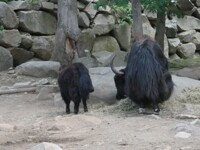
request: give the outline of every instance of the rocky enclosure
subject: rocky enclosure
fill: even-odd
[[[0,52],[1,56],[0,63],[0,71],[5,70],[13,66],[15,67],[34,58],[41,60],[49,60],[54,47],[55,41],[57,2],[57,0],[52,0],[38,1],[38,3],[31,3],[27,1],[23,1],[12,1],[8,3],[0,2],[0,22],[4,29],[0,34]],[[96,1],[86,0],[78,0],[78,9],[79,15],[78,20],[81,31],[81,34],[77,44],[79,56],[75,61],[80,61],[84,63],[89,67],[104,66],[108,66],[108,61],[114,52],[120,53],[116,65],[120,66],[124,64],[126,60],[126,56],[127,52],[130,48],[130,44],[131,38],[135,35],[131,35],[131,25],[127,24],[121,25],[117,24],[114,16],[110,12],[110,8],[106,6],[106,9],[99,8],[99,10],[95,9]],[[200,44],[200,35],[199,31],[200,23],[200,4],[199,0],[185,0],[180,2],[176,5],[186,14],[184,18],[174,18],[166,20],[165,55],[173,59],[184,58],[190,58],[199,56]],[[154,37],[155,31],[155,27],[156,15],[143,10],[143,14],[142,16],[144,33]],[[88,53],[92,53],[92,57],[89,56]]]

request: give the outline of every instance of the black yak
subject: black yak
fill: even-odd
[[[143,38],[134,41],[128,58],[127,64],[125,68],[118,71],[113,67],[113,62],[114,58],[112,59],[111,64],[111,69],[115,74],[114,79],[117,90],[117,94],[116,98],[119,99],[124,98],[126,94],[131,100],[132,100],[139,105],[139,113],[143,113],[145,108],[147,104],[153,104],[155,114],[158,114],[160,110],[158,103],[168,99],[171,95],[173,90],[174,84],[171,75],[168,71],[168,61],[158,44],[148,36],[143,36]]]
[[[81,63],[75,63],[73,64],[68,66],[64,65],[60,67],[58,78],[58,83],[60,90],[61,96],[64,101],[66,105],[66,113],[70,113],[70,101],[72,100],[74,103],[74,113],[77,114],[78,114],[79,110],[79,105],[82,99],[84,110],[86,113],[88,110],[86,101],[89,97],[89,93],[93,92],[94,90],[91,79],[89,73],[88,69]]]

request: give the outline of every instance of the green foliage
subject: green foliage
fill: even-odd
[[[178,17],[183,17],[183,12],[179,9],[177,7],[175,2],[171,0],[141,0],[141,2],[144,8],[150,12],[155,13],[159,12],[163,12],[167,15],[175,15]],[[130,15],[132,15],[130,3],[132,1],[128,0],[99,0],[97,4],[97,7],[99,7],[101,6],[105,8],[106,5],[109,5],[113,11],[116,16],[117,18],[119,12],[120,16],[119,22],[123,22],[128,20],[128,23],[130,23],[130,17],[133,17]],[[116,9],[117,6],[117,11]]]
[[[175,15],[179,17],[182,17],[183,15],[182,11],[177,8],[176,3],[175,3],[171,0],[141,0],[141,2],[145,9],[153,13],[162,12],[166,14],[167,15]]]
[[[129,0],[99,0],[97,3],[97,8],[101,7],[105,8],[107,4],[108,5],[111,7],[112,13],[116,18],[117,23],[121,25],[122,25],[127,22],[127,23],[131,24],[132,22],[132,11],[131,4],[127,1]]]

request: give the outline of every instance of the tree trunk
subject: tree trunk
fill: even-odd
[[[71,64],[74,57],[75,52],[77,51],[76,46],[76,41],[78,40],[80,32],[80,30],[78,26],[78,20],[77,15],[78,17],[77,4],[77,0],[58,0],[58,10],[57,15],[58,21],[57,26],[56,37],[55,46],[54,50],[52,54],[51,60],[60,62],[62,64]]]
[[[142,36],[143,34],[142,22],[141,15],[141,4],[140,0],[132,0],[132,6],[133,22],[133,34],[134,38],[138,38]]]
[[[164,52],[164,42],[165,28],[165,13],[161,12],[159,12],[157,13],[157,17],[156,30],[155,39],[160,46],[163,52]]]

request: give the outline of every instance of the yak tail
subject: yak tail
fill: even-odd
[[[164,81],[164,76],[162,72],[162,69],[160,65],[157,61],[154,54],[153,50],[148,44],[148,40],[146,40],[141,44],[137,44],[137,43],[134,45],[128,60],[127,71],[126,75],[127,83],[126,87],[128,92],[127,94],[134,99],[135,97],[136,99],[140,98],[144,99],[145,98],[153,100],[159,101],[159,86],[161,86],[165,87],[166,85]]]
[[[79,83],[79,87],[80,95],[83,97],[88,98],[89,93],[94,91],[94,89],[92,83],[92,82],[89,75],[87,74],[83,74],[85,75],[81,75],[80,78]]]

